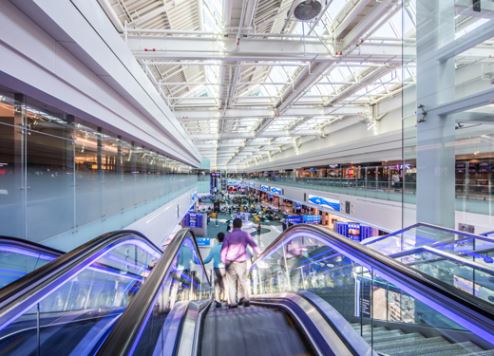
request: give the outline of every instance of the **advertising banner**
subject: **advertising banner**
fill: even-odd
[[[271,186],[271,189],[270,190],[272,194],[283,195],[283,191],[282,189],[277,187]]]
[[[270,187],[266,185],[260,185],[260,190],[264,192],[268,192],[270,191]]]
[[[308,194],[307,199],[307,201],[312,203],[329,209],[335,211],[340,211],[340,201],[338,200],[325,197],[315,196],[317,195]]]

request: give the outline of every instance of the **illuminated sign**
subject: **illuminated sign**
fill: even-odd
[[[308,202],[330,209],[334,211],[340,211],[340,201],[338,200],[318,196],[309,194],[307,200]]]

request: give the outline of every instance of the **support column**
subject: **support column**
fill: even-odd
[[[121,135],[117,136],[117,150],[116,163],[115,168],[116,166],[116,172],[117,176],[121,177],[123,174],[123,169],[122,154]]]
[[[455,129],[455,122],[452,116],[442,116],[427,114],[428,110],[454,98],[455,73],[454,58],[441,62],[434,58],[437,49],[454,39],[455,29],[455,8],[454,0],[431,1],[427,0],[417,0],[417,145],[416,149],[417,159],[417,188],[416,199],[417,221],[453,228],[455,224],[455,156],[454,151]]]
[[[77,199],[76,190],[76,183],[75,142],[75,116],[68,114],[65,117],[66,123],[64,135],[65,166],[66,171],[69,178],[71,175],[70,182],[72,201],[72,226],[73,230],[77,225],[77,210],[76,197]]]
[[[14,190],[14,203],[18,208],[15,214],[15,221],[14,226],[17,226],[16,231],[18,231],[18,237],[23,238],[27,238],[27,192],[28,188],[27,175],[27,144],[25,106],[25,98],[23,94],[16,93],[14,96]]]
[[[97,137],[97,172],[99,176],[101,176],[103,172],[102,165],[102,154],[103,156],[102,147],[102,129],[103,128],[99,127],[97,129],[98,134]]]

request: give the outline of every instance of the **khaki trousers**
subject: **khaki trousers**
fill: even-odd
[[[233,262],[228,264],[226,268],[226,278],[228,294],[228,303],[231,305],[238,304],[241,299],[248,300],[249,298],[249,292],[247,278],[247,262]]]

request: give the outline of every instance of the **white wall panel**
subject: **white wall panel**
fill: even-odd
[[[117,133],[124,134],[173,157],[196,165],[199,163],[197,151],[177,129],[177,120],[173,117],[166,117],[169,112],[164,103],[158,105],[152,102],[147,92],[152,86],[141,86],[111,51],[101,38],[69,1],[45,2],[67,11],[58,13],[57,17],[63,17],[72,24],[73,31],[85,34],[91,42],[92,47],[83,48],[59,28],[47,14],[42,11],[32,1],[13,1],[17,6],[23,5],[22,9],[27,15],[8,2],[0,2],[0,22],[3,26],[0,35],[0,82],[14,90],[21,89],[28,90],[28,94],[38,99],[64,105],[71,108],[74,114],[101,126],[114,128]],[[90,57],[90,53],[99,53],[108,57],[104,67],[111,67],[113,71],[109,72],[95,65],[97,57]],[[137,63],[131,70],[138,71],[145,76]],[[35,16],[43,28],[37,25],[30,16]],[[57,40],[52,36],[58,32]]]

